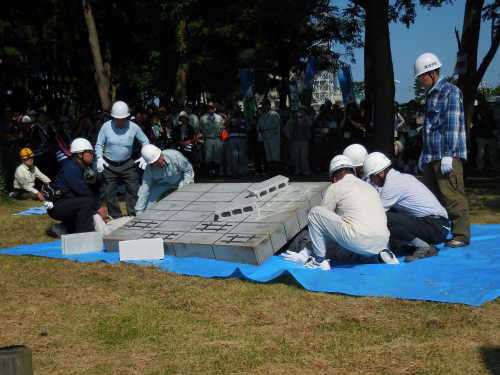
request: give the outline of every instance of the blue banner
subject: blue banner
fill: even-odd
[[[241,70],[240,71],[240,83],[244,98],[249,98],[253,97],[254,74],[254,69],[243,69]]]
[[[305,87],[310,87],[316,73],[316,67],[317,59],[314,57],[309,57],[307,63],[305,71],[304,84]]]
[[[352,79],[351,69],[349,65],[343,65],[340,72],[338,75],[338,79],[342,93],[344,105],[346,106],[350,103],[354,102],[355,100],[353,88]]]

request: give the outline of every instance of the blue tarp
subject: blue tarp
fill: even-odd
[[[25,210],[18,213],[12,215],[42,215],[47,214],[47,208],[43,206],[39,207],[31,207]]]
[[[348,265],[336,266],[330,271],[312,270],[283,260],[278,256],[273,256],[260,266],[241,264],[201,258],[180,258],[167,255],[163,261],[143,262],[131,262],[134,263],[157,266],[165,271],[186,275],[205,277],[236,277],[264,283],[272,280],[284,274],[289,274],[307,290],[322,292],[333,292],[359,296],[384,296],[404,299],[423,300],[464,304],[478,306],[500,296],[500,225],[472,225],[472,244],[466,247],[454,249],[443,248],[438,256],[413,262],[396,265],[371,264],[367,265]],[[105,261],[109,263],[119,263],[118,253],[97,253],[67,256],[61,254],[60,241],[52,242],[0,250],[0,254],[17,255],[29,255],[68,259],[81,262]]]

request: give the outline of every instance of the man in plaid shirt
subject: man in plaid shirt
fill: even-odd
[[[447,211],[452,224],[451,230],[453,238],[445,244],[449,247],[459,247],[467,245],[470,241],[469,208],[464,186],[462,159],[467,160],[466,137],[462,93],[459,88],[439,77],[439,70],[442,65],[439,59],[433,53],[425,53],[417,58],[415,65],[415,74],[420,84],[426,88],[426,110],[425,125],[423,131],[423,148],[419,163],[422,167],[424,182],[440,199]]]

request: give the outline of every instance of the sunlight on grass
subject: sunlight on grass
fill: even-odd
[[[301,374],[492,374],[500,372],[500,299],[478,308],[462,305],[308,292],[287,275],[264,285],[237,279],[207,279],[160,272],[155,268],[128,264],[84,263],[33,257],[0,256],[0,322],[0,346],[23,344],[32,348],[35,373],[44,374]],[[46,216],[21,217],[11,215],[38,203],[25,201],[0,205],[1,247],[49,241],[43,232],[53,222]],[[500,195],[493,189],[469,189],[472,222],[477,223],[500,223]]]

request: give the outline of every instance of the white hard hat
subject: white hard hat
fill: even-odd
[[[370,176],[378,173],[384,170],[392,164],[389,158],[386,157],[383,153],[379,152],[371,152],[366,158],[363,164],[363,169],[365,177],[369,177]]]
[[[160,157],[161,153],[161,149],[156,146],[151,144],[147,144],[143,146],[141,150],[141,154],[145,161],[149,164],[155,163]]]
[[[343,154],[343,155],[348,157],[352,162],[354,167],[358,167],[362,166],[365,159],[368,154],[368,153],[365,147],[360,144],[351,144],[344,149]]]
[[[31,117],[26,115],[24,115],[21,119],[21,123],[31,123],[32,121]]]
[[[116,101],[113,105],[111,111],[111,117],[118,119],[122,119],[127,117],[130,116],[129,108],[127,104],[125,102],[121,101]]]
[[[181,111],[178,116],[179,118],[185,116],[183,117],[188,117],[188,115],[186,111]]]
[[[333,157],[330,163],[329,169],[329,173],[331,177],[337,170],[345,168],[349,168],[354,170],[354,166],[351,160],[347,156],[343,155],[338,155],[334,157]]]
[[[86,151],[91,151],[93,150],[93,146],[91,144],[87,139],[83,138],[75,138],[72,142],[70,148],[71,153],[80,153]]]
[[[424,73],[440,68],[442,64],[438,57],[432,53],[424,53],[418,57],[415,63],[414,68],[415,78],[419,76]]]

